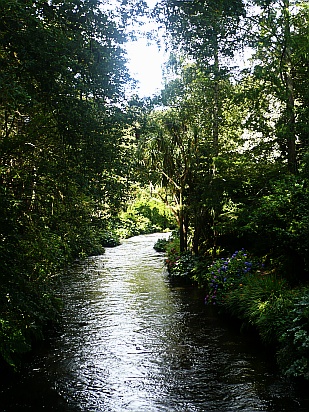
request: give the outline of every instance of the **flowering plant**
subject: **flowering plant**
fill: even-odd
[[[235,252],[231,257],[226,259],[222,258],[215,261],[208,269],[205,276],[208,282],[208,293],[205,298],[205,302],[214,304],[223,303],[225,296],[227,292],[236,288],[241,287],[246,283],[246,279],[250,276],[250,274],[259,268],[259,263],[249,258],[244,249]]]

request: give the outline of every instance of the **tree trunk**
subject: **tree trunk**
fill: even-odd
[[[214,59],[215,57],[214,70],[214,97],[213,118],[213,153],[215,157],[218,156],[218,152],[219,130],[219,75],[220,77],[219,70],[219,64],[218,47],[217,49],[216,47]]]
[[[291,34],[290,11],[290,0],[283,0],[284,31],[285,43],[284,50],[282,54],[282,63],[281,65],[282,77],[284,81],[284,85],[286,94],[286,110],[287,132],[288,170],[295,175],[297,172],[296,145],[295,115],[294,84],[292,74],[291,47]]]
[[[183,201],[183,197],[182,190],[179,195],[179,226],[180,246],[180,253],[183,253],[186,249],[187,248],[186,241],[185,219],[184,212]]]
[[[180,192],[179,195],[179,237],[180,253],[184,252],[185,248],[185,243],[184,224],[183,207],[183,203],[182,192]]]

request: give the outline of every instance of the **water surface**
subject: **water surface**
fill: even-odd
[[[280,377],[266,353],[252,338],[241,335],[237,329],[218,316],[214,308],[204,305],[203,292],[195,288],[171,285],[163,267],[163,255],[153,249],[155,240],[164,236],[155,234],[131,238],[118,247],[107,249],[105,255],[90,258],[84,263],[74,265],[62,281],[61,294],[65,304],[62,329],[52,340],[48,348],[42,348],[26,366],[21,377],[1,390],[1,411],[34,410],[73,412],[82,411],[111,412],[130,411],[134,412],[237,411],[309,411],[309,397],[291,382]]]

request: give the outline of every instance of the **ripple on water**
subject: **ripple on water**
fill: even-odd
[[[27,388],[27,394],[18,400],[18,404],[23,406],[23,410],[30,410],[35,404],[37,410],[54,410],[64,412],[109,412],[131,411],[136,412],[265,411],[276,412],[309,410],[309,401],[305,397],[297,396],[293,385],[277,377],[264,356],[252,347],[251,343],[222,321],[214,308],[203,306],[203,292],[191,287],[179,287],[170,284],[163,268],[163,255],[153,251],[153,243],[163,235],[155,234],[128,239],[119,247],[106,249],[106,255],[89,258],[86,262],[76,265],[63,281],[62,294],[64,300],[63,333],[56,336],[48,350],[37,355],[31,363],[19,388]],[[16,410],[17,400],[7,391],[5,411]],[[35,392],[39,386],[42,394],[38,400]]]

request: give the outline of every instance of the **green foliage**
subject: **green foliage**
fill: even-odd
[[[246,323],[251,325],[257,328],[263,341],[267,343],[277,343],[278,338],[284,329],[285,323],[284,317],[289,311],[293,302],[291,292],[288,288],[286,282],[272,274],[259,273],[255,275],[247,278],[245,282],[238,287],[228,293],[224,304],[226,309],[232,314]]]
[[[246,220],[246,225],[241,229],[243,233],[250,237],[252,243],[261,254],[272,250],[271,256],[280,272],[292,279],[296,279],[300,277],[304,269],[308,270],[309,230],[309,203],[308,180],[302,176],[295,177],[291,175],[285,177],[278,181],[274,182],[269,190],[269,194],[262,197],[253,208],[244,211],[244,216]]]
[[[294,80],[296,98],[302,103],[296,106],[297,113],[297,121],[296,126],[298,135],[301,143],[301,147],[308,150],[309,140],[309,126],[308,122],[309,112],[309,7],[307,2],[303,2],[303,6],[299,8],[299,12],[295,18],[294,23],[296,27],[292,37],[293,45],[295,68],[295,82]]]
[[[136,201],[134,205],[134,209],[141,215],[149,219],[152,224],[162,230],[169,228],[175,225],[171,211],[165,206],[163,202],[155,198],[150,198],[149,200],[145,199],[140,199]]]
[[[165,262],[168,272],[171,278],[181,278],[187,280],[191,280],[193,271],[195,267],[197,260],[190,251],[186,251],[181,253],[180,248],[180,241],[178,232],[173,232],[167,242],[161,242],[160,240],[159,246],[163,245],[167,255]]]
[[[117,233],[116,234],[116,230],[103,230],[98,233],[100,244],[104,247],[114,247],[120,245],[120,239]]]
[[[178,232],[173,232],[168,241],[166,248],[167,257],[165,261],[165,264],[169,273],[171,273],[172,270],[176,263],[180,257],[181,253],[180,252],[180,244]]]
[[[286,280],[273,274],[262,271],[257,263],[251,264],[243,252],[237,252],[229,259],[215,261],[204,275],[203,280],[210,279],[209,290],[205,299],[206,303],[218,304],[223,311],[241,320],[244,325],[250,325],[257,330],[263,343],[277,349],[277,361],[285,375],[309,379],[309,313],[308,309],[309,297],[308,288],[291,288]]]
[[[102,210],[110,209],[117,213],[126,195],[125,178],[119,179],[120,173],[128,177],[128,168],[124,149],[120,145],[126,120],[119,103],[123,96],[124,84],[129,81],[125,68],[122,44],[124,38],[116,23],[101,9],[99,1],[34,2],[2,0],[0,4],[0,179],[0,258],[2,266],[0,277],[0,310],[1,328],[0,353],[9,364],[17,362],[18,353],[29,349],[33,340],[41,338],[46,327],[58,318],[59,303],[55,297],[55,283],[62,269],[75,258],[103,252],[102,244],[105,240],[102,231],[106,227]],[[94,223],[95,217],[103,215],[101,226]]]
[[[132,210],[121,212],[119,218],[119,224],[118,222],[119,227],[117,230],[119,237],[123,239],[141,234],[152,233],[156,231],[160,231],[158,227],[154,226],[150,220],[146,217],[140,214],[137,210],[133,209]]]
[[[10,320],[0,319],[0,338],[1,342],[0,349],[0,355],[9,365],[14,367],[16,360],[13,359],[15,353],[25,353],[31,349],[30,343],[26,341],[25,335],[21,329],[17,326]]]
[[[179,255],[176,238],[168,243],[166,248],[168,255],[166,263],[170,275],[191,280],[196,282],[207,291],[205,303],[218,305],[223,313],[228,314],[242,321],[243,327],[249,325],[258,331],[261,341],[265,344],[277,350],[277,358],[279,366],[286,375],[309,379],[309,366],[308,362],[309,356],[309,293],[308,288],[291,288],[288,282],[281,277],[265,270],[257,258],[251,257],[243,250],[237,251],[229,258],[220,258],[207,267],[201,258],[195,258],[189,253]]]
[[[24,241],[14,247],[14,260],[12,260],[9,269],[4,265],[1,275],[0,298],[1,316],[1,328],[0,353],[6,362],[15,367],[19,364],[19,354],[30,350],[33,342],[41,339],[50,325],[58,320],[61,307],[61,302],[56,298],[54,286],[57,278],[55,272],[57,267],[59,271],[59,263],[55,239],[50,236],[41,236],[39,240],[48,243],[36,244],[32,241],[29,245]],[[41,250],[41,256],[34,255],[35,251],[38,255]]]
[[[165,25],[171,35],[174,53],[168,65],[174,70],[175,79],[167,83],[162,95],[163,104],[168,107],[161,113],[157,109],[153,115],[152,129],[147,131],[147,142],[151,148],[152,168],[157,175],[162,169],[162,182],[173,194],[177,201],[180,229],[187,224],[192,232],[194,254],[212,250],[214,258],[218,247],[225,248],[235,244],[235,238],[242,238],[239,243],[261,248],[261,254],[271,254],[285,274],[298,267],[293,275],[296,279],[308,266],[307,257],[308,245],[305,237],[308,232],[307,212],[303,215],[301,210],[308,202],[304,181],[304,201],[289,204],[283,183],[288,170],[295,174],[298,166],[302,167],[302,158],[308,139],[308,39],[308,6],[299,0],[295,9],[290,2],[267,2],[253,19],[244,20],[245,34],[241,41],[247,42],[253,50],[252,66],[237,77],[234,71],[230,71],[221,57],[233,54],[240,35],[237,29],[240,19],[246,14],[245,7],[250,14],[257,12],[241,1],[223,2],[218,6],[217,2],[192,2],[164,1],[157,5],[158,17]],[[274,200],[266,197],[272,195],[273,190],[277,190],[278,200],[283,208],[282,216],[278,217]],[[253,229],[255,214],[260,212],[259,229]],[[257,211],[261,196],[265,201],[262,210]],[[176,61],[180,45],[185,54]],[[270,227],[263,227],[263,213]],[[296,146],[296,136],[301,139],[301,144]],[[278,193],[283,190],[281,201]],[[275,182],[270,189],[270,180]],[[297,216],[291,216],[294,209]],[[190,55],[190,65],[186,59]],[[292,193],[296,188],[290,187]]]
[[[184,252],[179,256],[171,250],[171,254],[169,259],[166,259],[165,263],[166,263],[168,270],[170,276],[174,278],[183,278],[189,281],[192,277],[192,274],[196,264],[196,259],[190,251]]]
[[[222,258],[217,260],[203,272],[198,271],[192,278],[197,281],[200,286],[207,287],[208,293],[205,299],[205,303],[219,304],[223,304],[228,293],[233,290],[243,286],[248,280],[248,279],[260,266],[258,262],[248,257],[243,248],[241,251],[236,251],[231,257],[226,259]]]
[[[154,247],[154,249],[158,252],[166,252],[169,241],[169,240],[164,238],[162,239],[158,239],[155,244]]]
[[[231,56],[236,47],[239,45],[238,26],[240,18],[244,13],[244,6],[242,0],[225,0],[220,2],[214,1],[201,2],[165,0],[158,3],[157,7],[158,17],[172,36],[171,40],[176,50],[180,45],[190,57],[206,62],[210,65],[215,54],[219,51],[222,56]]]
[[[148,192],[148,189],[143,189],[136,187],[134,193],[132,190],[132,196],[133,198],[127,208],[127,210],[120,213],[116,232],[120,238],[126,238],[140,234],[143,234],[166,231],[175,226],[174,218],[170,209],[163,203],[164,202]]]
[[[309,291],[307,287],[299,292],[297,299],[295,301],[293,310],[289,312],[289,322],[282,334],[279,338],[280,346],[278,353],[279,364],[284,371],[286,375],[296,377],[302,377],[309,380]]]

